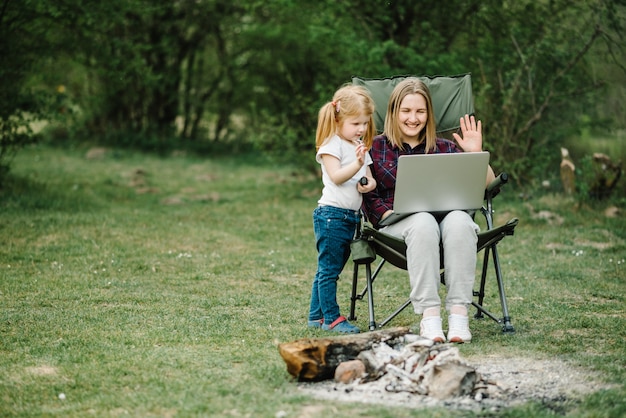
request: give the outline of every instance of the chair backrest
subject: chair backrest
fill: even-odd
[[[455,130],[460,127],[459,120],[462,115],[474,113],[474,106],[470,74],[452,76],[395,76],[383,78],[370,78],[352,77],[352,84],[363,86],[369,90],[375,103],[376,108],[374,118],[377,130],[382,133],[389,98],[395,86],[403,80],[409,77],[416,77],[423,81],[430,90],[436,122],[437,132],[440,133]]]

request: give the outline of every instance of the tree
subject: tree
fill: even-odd
[[[14,17],[0,20],[2,33],[19,33],[19,47],[0,39],[3,62],[13,54],[17,77],[7,78],[5,97],[17,97],[8,89],[38,86],[49,91],[63,83],[82,116],[76,134],[118,144],[149,147],[201,146],[222,143],[227,150],[241,144],[286,157],[312,155],[317,110],[342,83],[350,82],[351,76],[376,77],[404,74],[433,75],[472,73],[477,113],[485,122],[486,146],[493,152],[495,165],[509,170],[520,183],[559,158],[559,141],[580,130],[581,121],[594,120],[601,109],[597,99],[607,84],[600,74],[611,62],[614,80],[625,79],[623,46],[624,0],[539,0],[452,0],[447,2],[396,0],[382,3],[363,0],[334,1],[274,0],[173,0],[157,2],[142,0],[56,0],[53,5],[44,0],[0,1]],[[21,109],[16,100],[5,109]],[[57,71],[40,71],[55,66]],[[18,50],[35,52],[20,55]]]
[[[498,162],[512,172],[518,181],[528,180],[534,175],[538,175],[549,160],[557,161],[562,141],[579,128],[577,115],[591,107],[596,93],[605,86],[603,81],[593,76],[588,58],[590,49],[605,35],[614,16],[605,9],[606,1],[594,1],[506,2],[498,1],[487,3],[480,13],[480,17],[472,29],[470,39],[476,39],[476,53],[470,61],[477,70],[477,107],[488,120],[486,132],[489,144]]]
[[[590,56],[601,47],[612,53],[610,59],[624,70],[623,42],[616,42],[624,35],[624,1],[597,0],[591,1],[552,0],[548,1],[517,1],[497,0],[448,2],[444,5],[433,1],[393,1],[386,7],[362,0],[345,6],[359,12],[359,20],[370,36],[371,51],[376,51],[379,60],[388,66],[387,74],[381,65],[370,67],[381,72],[371,75],[407,74],[428,75],[472,72],[477,113],[485,122],[486,145],[493,153],[496,165],[511,172],[518,182],[523,182],[542,172],[548,164],[558,161],[561,142],[580,128],[578,115],[590,112],[606,85],[594,72],[595,68]]]
[[[18,1],[2,0],[0,4],[0,59],[2,63],[0,67],[0,184],[3,182],[9,170],[12,159],[21,148],[37,141],[37,137],[33,131],[32,124],[39,120],[50,118],[53,107],[53,94],[28,88],[27,81],[31,71],[37,61],[49,56],[45,36],[49,22],[41,19],[37,9],[22,6]]]

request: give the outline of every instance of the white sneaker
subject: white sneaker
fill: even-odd
[[[442,321],[440,316],[430,316],[422,319],[420,323],[420,336],[433,340],[435,342],[441,343],[445,341],[445,336],[442,329]]]
[[[450,314],[448,318],[448,341],[455,343],[468,343],[471,341],[472,337],[471,333],[469,329],[469,317],[467,316],[455,314]]]

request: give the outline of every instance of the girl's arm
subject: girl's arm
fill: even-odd
[[[332,182],[338,185],[343,184],[354,176],[360,169],[361,165],[356,161],[346,166],[342,167],[339,159],[329,154],[322,154],[321,156],[322,162]]]
[[[350,179],[362,168],[367,150],[363,143],[356,146],[356,160],[350,164],[343,167],[341,167],[341,162],[337,157],[327,154],[321,154],[322,164],[323,164],[331,180],[334,183],[338,185],[342,184]]]

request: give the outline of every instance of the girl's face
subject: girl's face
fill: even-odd
[[[366,133],[369,123],[370,117],[365,115],[361,115],[357,117],[348,117],[344,119],[339,129],[338,135],[342,138],[349,141],[353,141],[358,140]]]
[[[428,117],[427,106],[425,98],[419,94],[408,94],[403,99],[400,104],[398,111],[397,119],[399,127],[405,141],[418,140],[420,132],[425,128]]]

